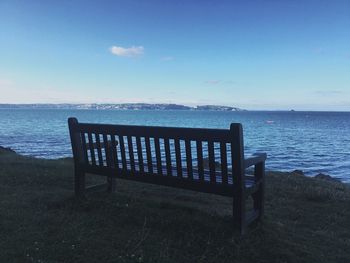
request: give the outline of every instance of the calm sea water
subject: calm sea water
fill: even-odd
[[[73,116],[84,122],[164,126],[187,127],[229,128],[231,122],[238,122],[243,124],[246,153],[263,152],[268,153],[267,169],[272,170],[288,171],[299,169],[312,176],[322,172],[340,179],[345,182],[350,182],[350,112],[226,112],[204,111],[114,111],[80,110],[0,109],[0,146],[10,147],[19,153],[42,158],[56,158],[72,156],[67,123],[67,118]]]

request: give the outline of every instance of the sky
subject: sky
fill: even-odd
[[[350,0],[322,0],[283,0],[211,1],[171,0],[79,1],[34,1],[0,0],[0,103],[114,103],[135,102],[158,103],[177,103],[191,106],[209,104],[234,106],[252,110],[321,110],[350,111]]]

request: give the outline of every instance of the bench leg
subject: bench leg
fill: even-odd
[[[107,154],[107,163],[108,163],[114,168],[118,167],[117,166],[115,160],[116,152],[116,148],[111,145],[110,144],[107,148],[106,146]],[[107,176],[107,192],[111,193],[115,192],[116,188],[116,178],[111,176]]]
[[[107,180],[107,190],[110,194],[111,193],[115,192],[116,188],[116,178],[112,177],[109,177],[108,175]]]
[[[254,205],[254,209],[257,211],[259,211],[259,214],[257,219],[260,220],[262,219],[264,212],[264,198],[265,178],[265,163],[263,162],[258,164],[255,167],[255,174],[258,180],[261,180],[261,183],[259,188],[257,192],[253,194]]]
[[[77,169],[75,171],[75,196],[80,198],[84,196],[85,194],[85,173]]]
[[[240,235],[244,235],[246,228],[245,209],[245,200],[242,195],[238,194],[234,195],[233,202],[233,217],[234,229],[239,232]]]

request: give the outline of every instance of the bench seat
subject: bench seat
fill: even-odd
[[[158,168],[157,170],[157,165],[153,165],[152,168],[153,166],[154,175],[157,175],[162,174],[162,176],[167,176],[178,177],[177,175],[177,171],[176,166],[172,166],[172,175],[167,175],[167,167],[164,165],[162,165],[162,173],[159,173]],[[255,183],[256,180],[255,180],[254,176],[246,174],[245,181],[245,186],[248,187],[253,187]],[[216,169],[215,173],[216,177],[216,183],[221,185],[222,181],[222,175],[220,169],[218,172]],[[210,182],[210,170],[208,169],[204,169],[204,181],[209,182]],[[194,168],[193,169],[193,180],[200,180],[198,169]],[[179,177],[180,181],[183,177],[184,179],[188,178],[188,173],[186,168],[182,168],[182,177]],[[127,170],[131,175],[132,177],[132,172],[130,163],[128,160],[127,165]],[[228,174],[228,184],[231,185],[233,184],[232,175]],[[140,172],[139,164],[136,160],[135,163],[135,171]],[[144,170],[144,172],[148,173],[148,169],[145,165]],[[152,174],[147,175],[152,177]]]

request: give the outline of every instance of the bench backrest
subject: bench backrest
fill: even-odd
[[[74,158],[76,169],[84,170],[84,172],[105,175],[109,175],[160,184],[192,189],[200,191],[216,193],[226,195],[233,195],[234,189],[244,187],[244,158],[242,125],[237,123],[232,123],[229,129],[178,128],[142,126],[118,125],[80,123],[74,118],[69,118],[69,127]]]

